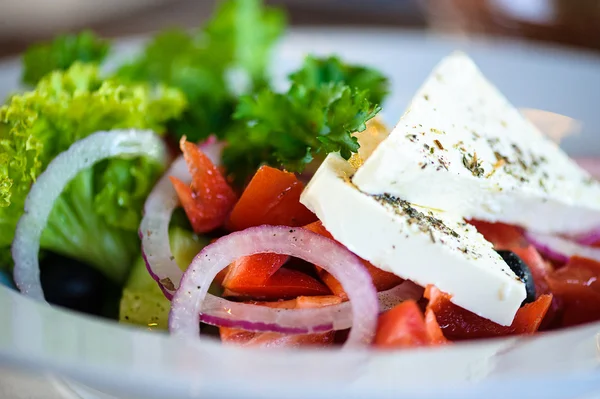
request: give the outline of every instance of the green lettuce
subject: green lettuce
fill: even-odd
[[[22,81],[27,84],[34,85],[38,83],[44,76],[53,71],[62,71],[67,69],[76,62],[93,63],[100,63],[104,60],[108,53],[110,48],[109,42],[99,38],[91,31],[84,31],[78,34],[68,34],[59,36],[49,43],[41,43],[29,47],[23,56]]]
[[[389,91],[389,80],[377,70],[363,66],[347,64],[336,57],[319,58],[308,55],[301,68],[289,76],[290,88],[286,93],[279,93],[267,87],[240,98],[233,116],[238,123],[229,130],[226,136],[228,144],[223,153],[223,161],[229,175],[239,184],[243,184],[259,166],[265,164],[286,169],[295,172],[302,172],[307,165],[331,152],[338,152],[347,159],[358,150],[359,144],[353,133],[363,131],[366,127],[366,122],[373,118],[381,109],[380,105]]]
[[[237,101],[237,93],[233,86],[247,86],[245,90],[250,91],[265,87],[268,81],[267,68],[270,53],[274,43],[281,35],[285,26],[285,16],[277,10],[262,6],[261,0],[229,0],[220,3],[212,18],[202,29],[191,33],[181,30],[171,30],[160,33],[149,42],[141,55],[117,71],[117,76],[126,80],[165,84],[182,89],[190,105],[182,118],[169,122],[169,131],[179,137],[186,135],[189,140],[197,141],[214,134],[222,138],[234,123],[232,117]],[[237,76],[244,84],[231,84],[232,76]]]
[[[368,91],[368,97],[369,101],[375,104],[382,104],[389,91],[389,80],[378,70],[364,66],[348,64],[344,62],[337,57],[330,57],[320,58],[313,56],[309,56],[305,59],[303,67],[299,70],[290,75],[290,79],[293,83],[310,87],[318,87],[324,84],[335,83],[342,83],[350,87],[363,91]]]
[[[31,186],[53,158],[72,144],[96,131],[123,128],[150,129],[160,133],[165,131],[166,121],[178,118],[186,107],[185,97],[178,90],[162,86],[152,87],[146,84],[125,84],[117,79],[102,79],[95,65],[75,63],[67,71],[50,73],[39,82],[35,90],[14,96],[0,110],[0,260],[5,262],[2,266],[9,266],[6,262],[17,222],[23,212],[25,199]],[[41,241],[41,248],[83,261],[96,267],[116,282],[123,282],[129,267],[138,251],[136,232],[139,225],[143,204],[147,195],[161,172],[161,166],[143,157],[133,159],[113,159],[102,162],[79,174],[68,186],[55,204]]]
[[[241,123],[240,129],[232,130],[228,135],[228,144],[223,153],[223,162],[229,174],[238,182],[242,182],[262,164],[282,167],[293,172],[301,172],[319,154],[323,155],[333,152],[338,152],[347,159],[358,150],[359,144],[353,133],[366,130],[366,122],[375,117],[381,108],[377,105],[370,102],[368,92],[350,88],[342,83],[328,83],[313,88],[293,83],[287,93],[277,93],[270,89],[264,89],[255,95],[242,97],[234,115]]]

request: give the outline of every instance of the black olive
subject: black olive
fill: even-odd
[[[497,252],[521,281],[525,284],[526,290],[526,297],[522,304],[533,302],[536,298],[536,293],[534,281],[531,271],[524,261],[517,255],[514,252],[506,250],[498,250]]]
[[[40,264],[40,276],[45,298],[49,303],[93,315],[113,318],[118,316],[118,299],[115,303],[114,297],[118,298],[120,294],[120,287],[112,282],[96,269],[80,261],[52,253],[45,253]]]

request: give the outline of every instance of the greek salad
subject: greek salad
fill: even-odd
[[[595,159],[572,160],[500,93],[466,54],[456,52],[439,61],[393,128],[386,127],[378,116],[390,87],[387,77],[372,67],[350,64],[335,56],[309,56],[289,78],[287,90],[276,90],[268,73],[272,50],[285,30],[285,14],[256,0],[224,0],[207,23],[193,31],[174,29],[158,33],[136,54],[115,68],[106,63],[112,44],[88,31],[33,46],[23,55],[23,92],[12,94],[0,108],[0,264],[7,282],[32,298],[123,323],[197,340],[210,335],[226,344],[267,348],[344,346],[395,349],[445,345],[458,341],[543,332],[600,320],[600,187]]]

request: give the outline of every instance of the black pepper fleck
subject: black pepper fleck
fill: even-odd
[[[414,134],[409,134],[405,136],[407,137],[406,138],[410,140],[411,142],[415,142],[417,140],[417,136]]]
[[[424,214],[413,207],[409,202],[387,194],[382,195],[377,195],[372,197],[383,205],[392,207],[395,213],[406,218],[409,224],[413,224],[417,226],[419,230],[430,235],[430,238],[434,239],[434,230],[442,234],[458,238],[460,237],[458,233],[446,226],[443,221],[433,216]]]

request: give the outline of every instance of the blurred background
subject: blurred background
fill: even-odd
[[[425,29],[456,34],[479,34],[509,36],[565,44],[600,51],[600,0],[270,0],[266,2],[288,9],[292,25],[299,26],[324,26],[395,27],[409,29]],[[0,57],[17,54],[31,43],[49,38],[60,32],[77,31],[87,26],[105,37],[116,37],[150,32],[174,25],[196,27],[208,16],[214,4],[215,0],[0,0]]]

